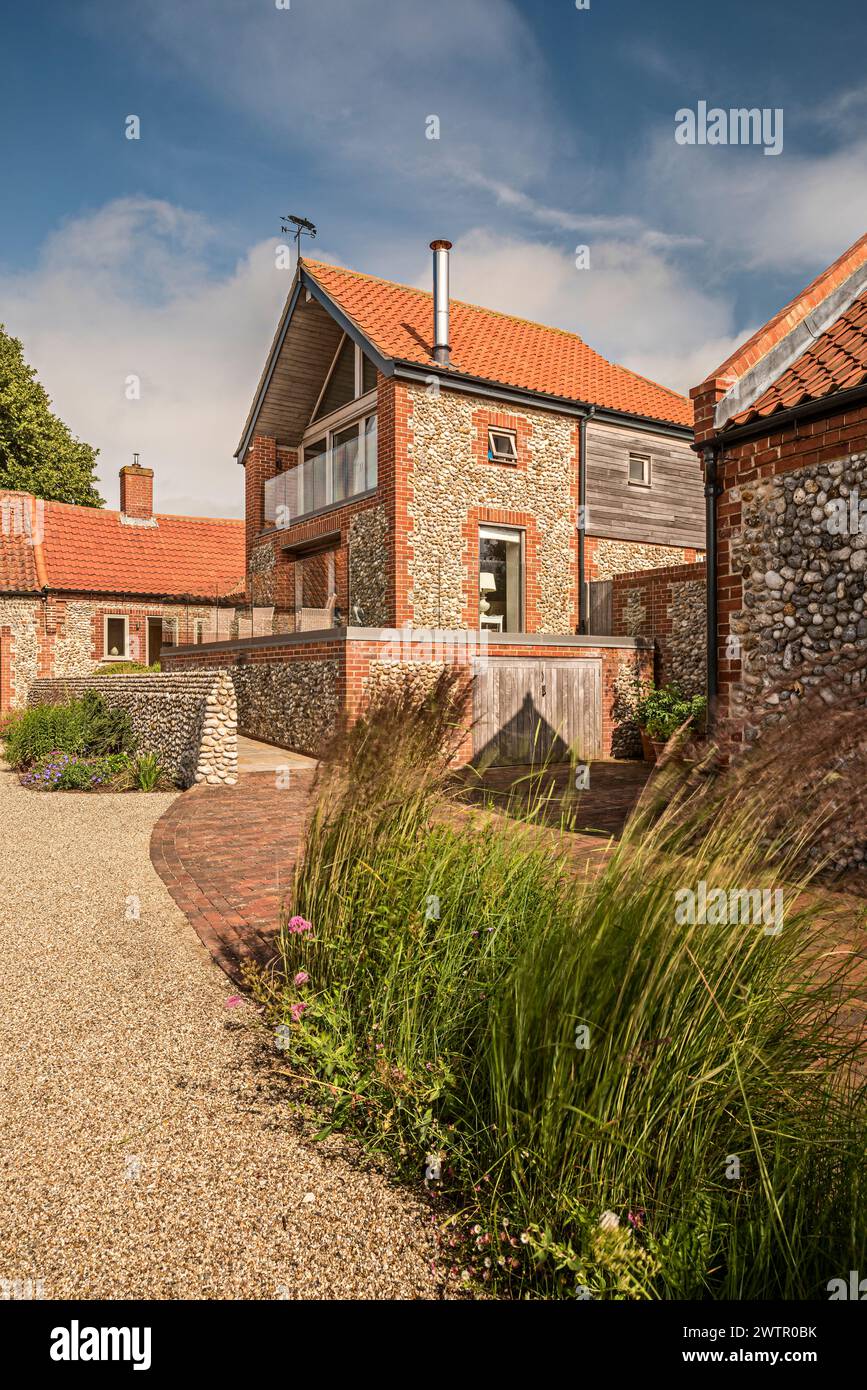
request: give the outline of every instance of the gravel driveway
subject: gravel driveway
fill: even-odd
[[[174,794],[37,794],[26,791],[6,769],[0,771],[0,956],[3,978],[0,1051],[2,1200],[0,1207],[0,1280],[41,1280],[45,1298],[437,1298],[430,1216],[355,1158],[352,1147],[336,1139],[316,1144],[274,1075],[264,1038],[248,1005],[226,1006],[233,988],[209,957],[150,865],[148,846],[151,828]]]

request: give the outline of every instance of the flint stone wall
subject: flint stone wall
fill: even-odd
[[[336,732],[340,711],[338,687],[339,662],[325,659],[290,662],[252,663],[232,666],[230,673],[237,701],[238,727],[245,736],[277,744],[311,756],[318,756],[324,745]]]
[[[213,785],[237,782],[237,704],[232,679],[227,671],[208,671],[93,677],[36,679],[29,688],[29,705],[56,703],[81,696],[86,690],[96,690],[110,707],[123,709],[129,714],[140,752],[154,753],[167,773],[183,789],[201,781]]]

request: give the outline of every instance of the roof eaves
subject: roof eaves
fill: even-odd
[[[301,289],[300,280],[296,271],[296,279],[290,291],[259,381],[252,405],[246,419],[239,444],[234,456],[238,461],[242,463],[278,359]]]
[[[358,325],[323,288],[305,266],[303,260],[299,262],[295,281],[276,332],[239,444],[234,457],[242,463],[254,431],[256,422],[269,386],[302,289],[321,305],[356,344],[361,347],[383,375],[390,375],[392,371],[392,359],[384,355],[379,347],[362,331]]]
[[[471,394],[481,395],[516,404],[532,403],[540,408],[581,417],[592,412],[597,419],[618,423],[629,423],[638,428],[669,432],[680,437],[691,437],[693,433],[691,426],[667,419],[619,410],[575,398],[556,396],[525,387],[510,386],[498,381],[474,376],[451,367],[439,367],[435,364],[425,365],[402,359],[394,359],[393,372],[396,378],[426,383],[434,376],[440,379],[444,387]]]
[[[745,411],[813,345],[867,289],[867,262],[856,268],[849,276],[740,377],[736,379],[716,404],[714,415],[714,427],[718,430],[724,429],[730,420]]]

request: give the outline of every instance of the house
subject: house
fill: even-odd
[[[272,668],[257,688],[250,668],[238,682],[244,731],[310,749],[335,714],[356,702],[387,658],[378,647],[395,632],[437,632],[439,647],[457,648],[475,632],[503,676],[488,673],[480,726],[494,731],[516,721],[530,728],[544,701],[559,724],[574,722],[589,749],[611,751],[617,719],[611,713],[619,664],[592,643],[588,584],[626,571],[690,562],[705,545],[701,482],[692,452],[692,408],[684,397],[602,358],[577,335],[449,299],[449,242],[432,242],[434,272],[432,293],[305,258],[300,262],[236,451],[245,470],[248,600],[274,610],[273,639],[197,652],[195,660],[259,662]],[[630,645],[596,624],[602,646]],[[176,652],[172,669],[195,658]]]
[[[120,469],[120,511],[42,501],[25,492],[0,491],[0,715],[26,705],[30,683],[38,677],[73,677],[90,675],[97,667],[127,660],[150,665],[168,647],[231,632],[235,604],[244,604],[244,521],[154,514],[152,501],[153,471],[135,464]]]
[[[867,640],[867,520],[859,498],[867,496],[867,236],[863,236],[691,392],[695,406],[695,441],[703,459],[708,511],[708,679],[719,725],[727,727],[734,741],[753,739],[808,687],[832,682],[834,673],[864,651]]]
[[[448,299],[448,243],[434,243],[440,295],[437,307],[440,342],[435,342],[432,293],[313,261],[301,261],[236,452],[246,471],[247,558],[251,600],[274,605],[301,629],[328,607],[344,620],[370,626],[413,625],[534,633],[572,633],[588,630],[587,600],[577,579],[605,580],[620,572],[689,562],[704,545],[704,507],[690,446],[692,414],[688,400],[599,356],[576,335]]]

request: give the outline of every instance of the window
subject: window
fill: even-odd
[[[264,484],[264,522],[284,528],[310,513],[348,500],[377,487],[377,418],[375,413],[362,416],[343,428],[325,431],[322,437],[305,444],[302,462],[294,468],[286,470]]]
[[[194,620],[194,633],[193,642],[197,645],[203,644],[204,639],[205,620],[200,618]]]
[[[494,428],[490,428],[488,432],[488,461],[504,462],[513,464],[517,462],[517,454],[516,435],[514,431]]]
[[[376,388],[377,374],[375,366],[348,336],[344,335],[328,373],[323,389],[312,416],[313,420],[321,419],[347,406],[353,401]]]
[[[633,485],[649,487],[651,483],[651,458],[649,454],[634,453],[630,452],[628,463],[628,482]]]
[[[479,530],[479,627],[504,632],[519,632],[523,630],[522,616],[523,596],[523,532],[517,529],[481,526]]]
[[[104,655],[106,659],[128,659],[128,618],[124,616],[106,616],[104,620]]]

